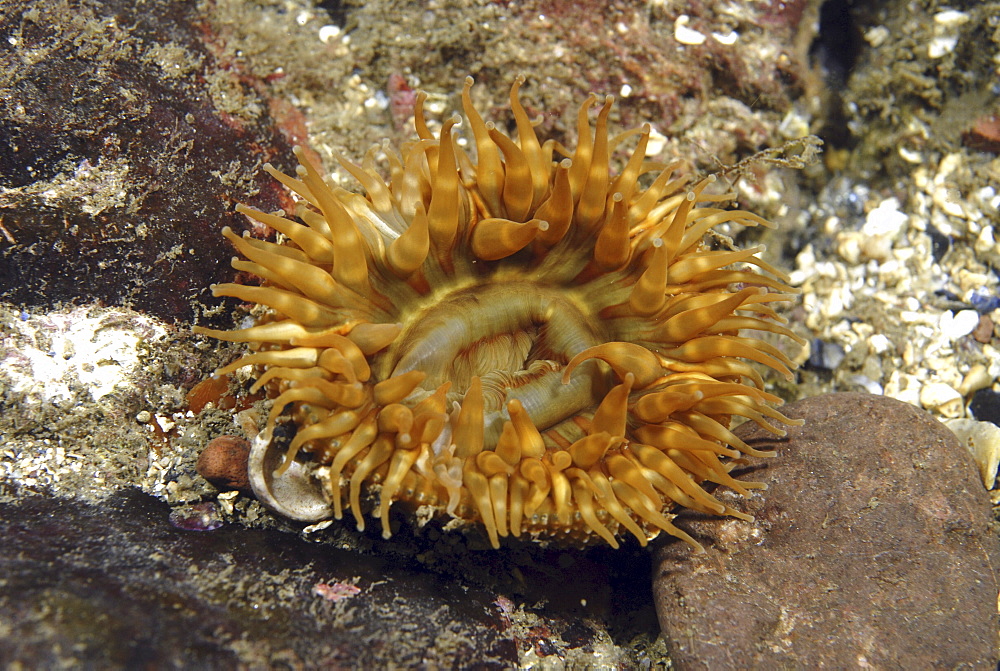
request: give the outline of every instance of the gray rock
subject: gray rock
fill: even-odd
[[[31,495],[0,507],[0,668],[98,668],[102,669],[167,668],[362,668],[472,665],[487,669],[508,668],[518,660],[515,642],[501,631],[495,609],[487,608],[493,595],[438,580],[433,574],[309,542],[279,531],[247,529],[231,526],[200,532],[182,531],[168,523],[165,505],[135,491],[94,506]]]
[[[766,481],[770,490],[745,502],[729,491],[716,493],[725,501],[756,516],[756,523],[683,514],[678,521],[705,544],[707,553],[695,556],[680,542],[659,547],[654,563],[654,588],[657,612],[677,668],[995,668],[997,657],[997,603],[1000,548],[989,501],[970,456],[949,430],[920,409],[885,397],[842,392],[808,399],[786,406],[788,416],[807,420],[803,427],[792,427],[785,440],[746,424],[736,434],[759,449],[778,449],[777,459],[752,461],[741,479]]]

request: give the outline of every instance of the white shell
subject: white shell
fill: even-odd
[[[979,468],[984,486],[988,489],[992,489],[1000,462],[1000,427],[988,422],[965,419],[954,419],[945,423],[952,430],[973,456]]]

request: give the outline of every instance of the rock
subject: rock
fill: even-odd
[[[969,130],[963,133],[963,141],[966,146],[978,151],[1000,153],[1000,115],[988,114],[977,119]]]
[[[135,489],[122,490],[96,503],[24,493],[15,497],[0,483],[0,669],[66,668],[105,669],[235,668],[246,669],[361,669],[664,668],[665,653],[655,640],[656,620],[649,588],[650,554],[636,544],[617,550],[600,546],[583,551],[515,542],[499,551],[486,550],[487,542],[444,532],[430,523],[414,536],[407,525],[387,541],[375,525],[363,534],[338,523],[314,532],[211,524],[211,502],[173,508]],[[257,503],[239,500],[235,507],[264,515]]]
[[[510,668],[518,662],[515,642],[502,629],[490,593],[440,580],[428,572],[393,565],[391,561],[309,542],[276,530],[247,530],[233,526],[200,533],[178,530],[168,523],[166,505],[134,491],[97,505],[31,496],[12,503],[0,500],[0,577],[0,668],[326,668],[443,667]]]
[[[196,467],[197,472],[212,484],[222,491],[239,490],[245,492],[251,492],[248,476],[247,467],[250,450],[250,445],[248,441],[237,436],[223,435],[210,441],[200,455]]]
[[[1000,549],[988,499],[971,456],[948,429],[919,409],[889,398],[855,393],[840,393],[805,399],[783,409],[788,416],[807,420],[803,426],[790,428],[787,439],[779,439],[753,425],[744,425],[735,433],[758,449],[778,449],[777,459],[752,461],[743,478],[767,482],[770,490],[745,502],[728,490],[716,492],[723,501],[757,516],[754,523],[681,513],[677,520],[705,544],[707,553],[693,556],[682,542],[661,545],[654,560],[654,590],[658,615],[677,668],[995,668],[997,657],[997,602]]]
[[[969,408],[977,420],[991,422],[1000,426],[1000,393],[988,388],[984,388],[976,392],[972,397]]]
[[[979,468],[984,486],[988,490],[993,489],[1000,464],[1000,427],[990,422],[977,421],[972,419],[954,419],[946,421],[946,425],[967,448]]]
[[[249,226],[232,205],[240,201],[268,211],[289,205],[283,189],[260,168],[267,160],[288,168],[292,150],[263,83],[233,61],[223,48],[225,37],[214,33],[206,8],[181,0],[165,0],[154,12],[129,2],[99,0],[79,6],[14,0],[7,3],[0,24],[11,41],[0,57],[0,69],[17,74],[0,81],[0,133],[5,139],[0,151],[0,296],[12,302],[42,309],[65,303],[98,301],[108,305],[128,307],[169,320],[190,319],[201,312],[194,300],[216,305],[208,289],[210,283],[230,280],[232,248],[218,232],[226,224],[239,232]],[[221,327],[229,325],[227,314],[205,320]],[[25,54],[45,54],[45,58],[27,58]]]
[[[994,324],[991,318],[987,315],[982,315],[977,326],[972,334],[976,341],[983,344],[990,342],[992,338],[994,329]]]

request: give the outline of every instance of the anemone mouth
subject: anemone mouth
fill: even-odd
[[[374,366],[382,380],[416,371],[426,371],[421,386],[425,395],[447,383],[449,404],[460,402],[478,377],[483,391],[485,449],[494,449],[505,422],[511,419],[506,404],[516,398],[540,432],[586,410],[594,410],[611,385],[606,365],[590,361],[567,384],[562,383],[562,369],[576,354],[607,341],[609,335],[598,328],[593,315],[563,288],[545,286],[534,282],[513,280],[496,283],[482,283],[449,292],[414,314],[404,316],[402,333]]]
[[[539,140],[518,98],[520,77],[510,91],[518,138],[514,141],[480,118],[471,103],[469,79],[461,96],[477,152],[473,160],[452,137],[457,119],[447,120],[437,138],[429,132],[419,96],[414,120],[419,140],[387,155],[389,178],[380,176],[371,151],[361,166],[340,162],[364,186],[365,197],[331,186],[300,150],[297,177],[267,170],[301,198],[295,219],[238,206],[240,212],[281,232],[288,242],[278,245],[223,231],[243,255],[232,266],[263,278],[262,286],[218,285],[213,293],[265,305],[269,311],[254,327],[233,331],[196,330],[221,339],[251,344],[255,351],[216,372],[223,375],[250,364],[262,369],[255,385],[274,399],[253,468],[274,471],[260,480],[275,510],[293,510],[281,492],[316,493],[282,477],[307,473],[296,465],[303,453],[312,457],[324,500],[303,502],[309,516],[329,505],[338,520],[348,508],[363,529],[367,495],[378,494],[373,512],[390,536],[389,507],[400,499],[483,526],[494,548],[504,536],[525,536],[585,543],[599,537],[614,547],[626,532],[643,544],[661,530],[701,547],[670,520],[673,505],[747,519],[703,489],[703,482],[725,485],[741,493],[764,484],[734,480],[728,472],[742,455],[763,456],[728,431],[732,417],[743,416],[781,435],[774,422],[795,424],[773,408],[781,399],[765,391],[756,363],[790,377],[794,364],[779,347],[745,334],[754,329],[801,342],[773,308],[794,294],[783,275],[759,259],[757,250],[710,250],[701,240],[718,225],[771,225],[754,214],[715,207],[733,194],[709,194],[712,176],[691,185],[671,167],[648,162],[644,156],[650,128],[609,137],[606,127],[612,101],[605,98],[593,129],[588,116],[597,96],[586,99],[577,117],[579,141],[573,152]],[[298,428],[276,470],[272,429],[283,416]],[[622,171],[613,175],[609,157],[629,136],[640,136]]]

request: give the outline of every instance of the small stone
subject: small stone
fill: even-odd
[[[688,45],[699,45],[704,43],[706,39],[705,35],[688,27],[690,19],[687,15],[681,14],[675,21],[674,37],[680,43]]]
[[[894,198],[889,198],[880,202],[878,206],[867,213],[865,222],[861,232],[866,236],[882,236],[891,240],[898,236],[905,227],[909,219],[905,213],[899,210],[899,201]]]
[[[942,35],[931,38],[927,47],[927,53],[929,58],[934,59],[939,58],[953,51],[957,45],[958,41],[958,37],[953,35]]]
[[[949,28],[956,28],[962,26],[970,20],[969,14],[954,10],[945,10],[935,14],[933,18],[935,23],[941,26]]]
[[[199,457],[196,467],[197,472],[212,484],[222,491],[237,490],[250,493],[251,489],[248,478],[247,467],[250,450],[250,443],[241,437],[226,435],[217,437],[209,442]]]
[[[339,37],[342,32],[341,26],[330,24],[329,25],[325,25],[319,29],[318,34],[320,41],[326,44],[335,38]]]
[[[991,389],[981,389],[974,394],[970,403],[969,408],[976,419],[983,421],[988,421],[1000,426],[1000,393],[996,392]]]
[[[963,134],[963,141],[966,146],[978,151],[1000,153],[1000,115],[990,114],[979,118],[967,132]]]
[[[212,531],[221,527],[224,523],[219,514],[218,507],[212,502],[202,502],[191,505],[183,505],[173,509],[169,516],[170,523],[177,528],[189,531]]]
[[[974,309],[982,313],[988,313],[1000,308],[1000,296],[997,296],[991,289],[984,287],[977,287],[969,292],[967,299]]]
[[[842,346],[835,342],[826,342],[821,339],[817,338],[811,342],[811,352],[808,361],[809,366],[816,369],[831,371],[836,369],[846,356],[846,352]]]
[[[939,329],[943,336],[952,341],[956,340],[969,334],[979,325],[980,317],[976,310],[968,309],[955,312],[951,311],[947,311],[942,314],[939,320]]]
[[[788,416],[806,420],[802,427],[791,427],[783,440],[748,422],[735,432],[755,449],[779,451],[775,459],[753,460],[741,479],[767,482],[769,490],[744,500],[730,490],[715,491],[721,501],[757,517],[754,523],[681,511],[676,522],[704,544],[707,552],[695,556],[683,543],[668,542],[658,549],[654,565],[654,591],[658,615],[677,668],[995,668],[998,582],[995,568],[1000,560],[1000,543],[991,529],[991,506],[974,461],[952,432],[921,410],[886,397],[841,392],[807,399],[782,409]]]
[[[958,389],[959,392],[964,398],[974,392],[992,386],[993,379],[985,365],[981,364],[976,364],[970,368],[964,377]]]
[[[976,327],[972,333],[973,338],[978,342],[983,344],[988,343],[992,339],[994,327],[992,319],[987,315],[982,315]]]
[[[888,40],[891,35],[890,31],[885,26],[879,25],[866,30],[863,36],[864,38],[872,47],[877,48],[881,46]]]
[[[953,418],[961,416],[964,405],[964,400],[958,390],[945,383],[939,382],[932,382],[921,387],[919,399],[921,406],[929,410],[933,410],[944,417]]]
[[[967,419],[951,419],[946,424],[967,448],[979,467],[984,486],[988,489],[992,489],[995,482],[998,469],[1000,465],[1000,428],[992,423]]]

